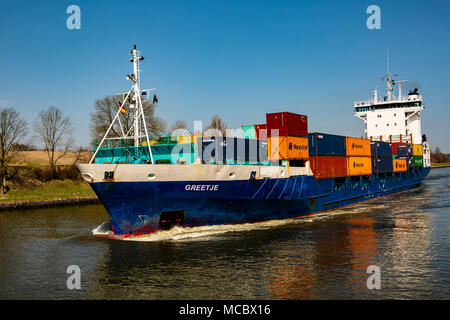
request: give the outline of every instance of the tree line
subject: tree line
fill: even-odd
[[[446,154],[442,153],[440,148],[438,147],[437,146],[434,152],[431,152],[431,162],[434,163],[449,163],[450,161],[450,154]]]

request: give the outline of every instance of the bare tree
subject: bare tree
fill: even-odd
[[[221,132],[223,136],[226,136],[226,131],[227,127],[225,123],[223,121],[218,115],[214,115],[212,118],[210,125],[205,128],[205,131],[211,130],[217,130]]]
[[[182,120],[177,120],[173,126],[171,127],[170,131],[174,131],[178,129],[188,129],[188,123],[187,125],[186,121]]]
[[[14,147],[19,143],[19,141],[26,136],[27,130],[27,122],[20,117],[19,113],[13,107],[7,108],[2,107],[0,110],[0,165],[2,185],[2,192],[5,193],[10,189],[5,185],[5,181],[7,174],[7,166],[16,156],[19,149]]]
[[[58,160],[65,156],[73,145],[74,141],[71,135],[72,131],[72,126],[70,118],[64,117],[62,111],[56,107],[52,106],[47,109],[40,111],[37,118],[34,123],[34,129],[41,139],[43,143],[49,159],[49,164],[53,174],[55,173],[55,168]]]
[[[95,111],[91,115],[91,121],[90,125],[91,129],[91,134],[93,138],[102,138],[105,134],[119,109],[119,104],[122,103],[122,96],[109,96],[95,102]],[[155,116],[155,104],[143,99],[142,104],[146,123],[149,134],[160,134],[164,132],[166,128],[165,122]],[[127,133],[133,125],[133,113],[128,111],[120,113],[119,117],[125,133]],[[119,124],[116,122],[111,129],[111,134],[117,136],[121,136],[121,132]]]

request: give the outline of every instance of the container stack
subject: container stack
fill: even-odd
[[[347,167],[347,175],[351,176],[372,175],[372,168],[371,147],[370,140],[350,137],[346,137],[346,145]]]
[[[413,144],[413,166],[416,167],[423,167],[423,146],[420,144]]]
[[[347,176],[347,164],[348,166],[347,155],[346,138],[347,137],[320,133],[310,133],[308,135],[309,153],[310,167],[317,179],[322,179]]]
[[[281,112],[279,113],[270,113],[266,114],[267,128],[267,134],[268,156],[271,161],[290,160],[307,160],[309,155],[308,150],[308,137],[307,116],[287,112]]]
[[[406,160],[407,168],[411,168],[414,167],[413,149],[413,145],[406,143],[402,142],[392,143],[393,159],[397,159]]]
[[[372,174],[388,173],[393,172],[392,144],[388,142],[377,141],[373,141],[369,143],[371,148],[372,168]]]

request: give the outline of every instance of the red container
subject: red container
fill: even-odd
[[[255,124],[256,138],[257,139],[267,139],[267,124],[257,124],[256,126]]]
[[[288,112],[282,112],[278,113],[266,113],[267,131],[267,137],[277,136],[277,134],[272,133],[272,130],[278,130],[278,137],[279,136],[292,136],[303,137],[308,135],[307,116]]]
[[[314,174],[317,179],[331,178],[336,177],[343,177],[347,176],[347,157],[343,156],[313,156],[309,158],[310,162],[310,167]]]
[[[398,142],[396,143],[392,143],[392,152],[394,155],[397,154],[397,146],[400,145],[407,145],[407,143],[402,142]]]

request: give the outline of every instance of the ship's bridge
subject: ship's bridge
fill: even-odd
[[[364,121],[365,129],[365,136],[367,139],[396,142],[400,141],[418,144],[422,144],[422,135],[420,115],[424,108],[422,97],[419,93],[417,88],[409,92],[409,95],[402,95],[401,88],[401,84],[407,81],[400,81],[392,80],[390,74],[386,76],[388,84],[387,96],[380,98],[375,89],[373,98],[367,101],[355,102],[354,107],[354,115]],[[397,97],[393,97],[392,86],[398,84],[399,91]]]

